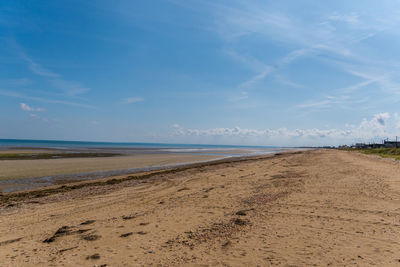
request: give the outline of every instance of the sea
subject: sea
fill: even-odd
[[[137,153],[141,152],[174,153],[188,153],[205,154],[218,152],[222,155],[229,156],[244,156],[250,154],[266,154],[278,152],[287,148],[272,146],[256,146],[234,145],[193,144],[181,144],[159,143],[124,142],[104,142],[82,141],[43,140],[17,139],[0,139],[0,149],[4,150],[7,149],[41,148],[63,150],[105,150],[115,152],[122,152],[127,153],[132,152]]]

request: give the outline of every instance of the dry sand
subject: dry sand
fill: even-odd
[[[176,172],[155,175],[146,180],[131,180],[119,184],[95,187],[91,186],[63,193],[12,203],[1,203],[0,222],[0,266],[166,266],[268,266],[272,265],[293,266],[335,266],[354,265],[400,266],[400,164],[394,161],[353,153],[331,150],[318,150],[297,153],[288,153],[262,159],[197,167]]]
[[[100,158],[101,157],[91,158],[69,158],[51,159],[29,160],[0,160],[0,180],[25,178],[51,176],[65,174],[72,174],[88,172],[94,172],[147,167],[186,163],[190,162],[205,161],[220,158],[218,155],[202,155],[180,154],[141,154],[124,156]]]

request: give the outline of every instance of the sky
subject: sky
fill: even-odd
[[[358,142],[379,142],[384,138],[394,139],[400,132],[400,1],[390,0],[287,1],[185,0],[114,0],[62,1],[2,0],[0,4],[0,138],[99,141],[293,146],[312,146],[350,144]]]

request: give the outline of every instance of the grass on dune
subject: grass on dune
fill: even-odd
[[[398,160],[400,160],[400,148],[375,148],[371,149],[350,149],[348,150],[360,152],[366,154],[378,155],[382,157],[390,158],[394,158]]]

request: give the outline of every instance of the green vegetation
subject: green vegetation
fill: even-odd
[[[371,149],[345,149],[351,151],[355,151],[360,152],[366,154],[378,155],[382,157],[390,158],[394,158],[398,160],[400,160],[400,148],[375,148]]]
[[[67,158],[79,158],[100,157],[109,157],[121,155],[122,154],[112,153],[96,153],[92,152],[88,153],[72,152],[63,152],[61,153],[3,153],[5,154],[0,153],[0,160],[14,160],[35,159],[46,159]]]

